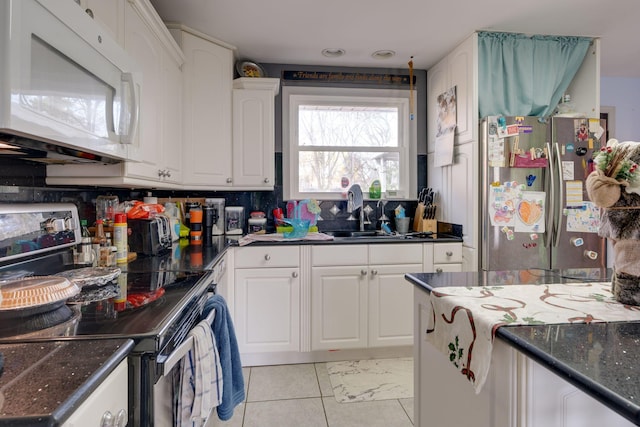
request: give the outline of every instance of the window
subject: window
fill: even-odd
[[[283,149],[284,199],[340,199],[351,185],[359,183],[367,198],[369,187],[374,180],[380,180],[383,197],[408,198],[416,186],[416,124],[409,119],[409,90],[324,88],[295,86],[283,88]]]

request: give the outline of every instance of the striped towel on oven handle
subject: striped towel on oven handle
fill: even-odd
[[[223,380],[221,370],[220,360],[214,335],[209,322],[203,319],[190,333],[193,338],[193,349],[189,351],[182,361],[182,373],[180,395],[177,405],[176,423],[183,427],[191,426],[198,427],[204,425],[213,408],[219,405],[222,401]]]

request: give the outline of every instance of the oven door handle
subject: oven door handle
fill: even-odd
[[[159,374],[163,376],[172,370],[175,366],[189,351],[193,349],[193,344],[194,338],[190,334],[182,343],[175,348],[173,352],[165,356],[158,356],[157,361],[157,367]],[[204,320],[209,325],[211,325],[215,317],[215,309],[212,309]]]

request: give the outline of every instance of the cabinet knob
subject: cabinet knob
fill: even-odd
[[[103,415],[100,422],[100,427],[111,427],[113,426],[114,418],[113,414],[109,411],[106,411]]]
[[[447,251],[446,254],[447,257],[449,257],[453,256],[453,252],[451,251]]]
[[[294,271],[293,273],[292,271],[292,276],[293,278],[297,278],[298,277],[298,273]]]
[[[436,268],[435,272],[437,273],[441,273],[443,272],[442,268]]]
[[[227,178],[226,182],[230,184],[231,182],[232,184],[232,178]]]
[[[269,178],[264,178],[264,183],[267,184],[270,182]]]
[[[85,11],[85,13],[91,17],[93,20],[94,16],[94,15],[91,9],[89,8],[88,7]]]
[[[372,270],[372,273],[371,271],[372,276],[376,276],[378,274],[377,270]]]
[[[363,270],[365,269],[361,270],[361,274],[362,276],[366,276],[367,274],[367,270]]]
[[[268,261],[271,259],[270,255],[268,254],[267,253],[264,257],[265,260]]]
[[[121,409],[116,416],[116,427],[126,427],[126,426],[128,422],[127,412],[125,409]]]

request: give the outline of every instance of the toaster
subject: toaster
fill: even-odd
[[[146,219],[132,219],[128,220],[128,225],[132,232],[128,237],[129,251],[142,255],[152,256],[160,254],[169,250],[172,245],[172,241],[170,227],[170,221],[168,217],[160,215]]]

